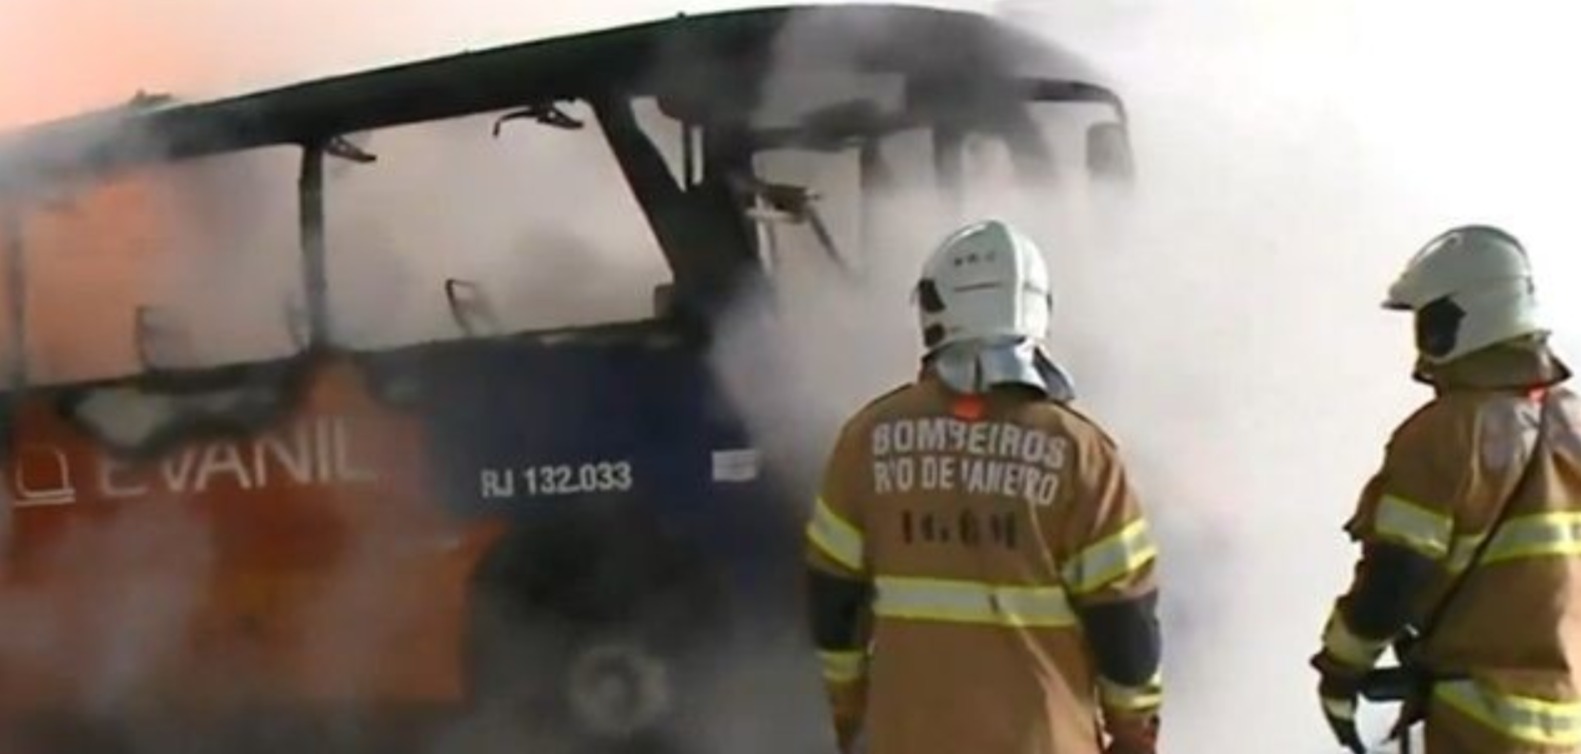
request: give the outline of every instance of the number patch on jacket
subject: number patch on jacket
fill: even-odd
[[[1016,548],[1018,533],[1017,515],[1013,512],[991,513],[969,510],[950,512],[908,510],[899,511],[900,536],[903,542],[908,545],[921,544],[957,545],[969,547],[994,546],[1010,549]]]

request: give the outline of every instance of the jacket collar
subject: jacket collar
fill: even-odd
[[[1552,351],[1544,336],[1533,336],[1499,343],[1444,364],[1431,364],[1419,362],[1413,376],[1419,381],[1433,386],[1439,393],[1472,390],[1507,390],[1549,387],[1567,381],[1571,376],[1570,368]]]

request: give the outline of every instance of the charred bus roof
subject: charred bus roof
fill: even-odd
[[[1062,92],[1042,91],[1042,96],[1110,103],[1124,116],[1119,99],[1095,81],[1097,77],[1070,54],[981,14],[899,5],[813,6],[742,10],[673,18],[400,64],[214,100],[183,103],[163,95],[141,95],[124,106],[32,126],[0,138],[0,193],[21,193],[63,179],[134,166],[279,145],[323,146],[345,134],[607,94],[656,96],[682,118],[690,105],[735,94],[734,108],[750,107],[755,87],[781,51],[781,37],[802,23],[818,46],[847,65],[928,76],[1005,75],[1024,65],[1037,76],[1059,75]],[[810,56],[796,65],[818,65],[821,56]]]
[[[1025,135],[1027,101],[1096,103],[1111,110],[1110,137],[1128,128],[1124,105],[1093,70],[1057,46],[980,14],[909,5],[785,6],[680,17],[411,62],[211,100],[184,102],[165,95],[142,94],[127,104],[0,134],[0,247],[11,305],[3,326],[10,331],[12,386],[28,383],[24,232],[30,210],[79,185],[143,167],[277,146],[301,147],[301,171],[297,187],[304,337],[294,338],[301,352],[347,351],[331,334],[325,229],[325,158],[375,161],[345,137],[397,127],[499,112],[560,128],[582,127],[556,106],[559,101],[586,101],[672,273],[658,319],[709,319],[740,285],[762,275],[758,236],[747,211],[757,201],[806,213],[796,187],[760,181],[752,158],[766,149],[849,152],[901,131],[932,133],[931,156],[942,181],[958,180],[962,134],[987,126],[1035,162],[1042,149]],[[886,111],[861,98],[829,104],[797,87],[828,72],[834,80],[854,71],[904,83],[897,109]],[[682,125],[683,175],[675,176],[633,115],[632,100],[652,98],[664,116]],[[799,111],[789,123],[762,124],[755,117],[787,70],[799,81],[790,93]],[[1107,143],[1089,139],[1089,162]],[[138,318],[133,333],[141,349],[145,323]],[[447,283],[452,314],[459,306]],[[148,362],[143,372],[162,371]]]

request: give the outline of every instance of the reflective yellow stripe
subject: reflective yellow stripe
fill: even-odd
[[[1119,531],[1083,549],[1063,567],[1063,578],[1066,585],[1074,594],[1085,594],[1095,591],[1149,563],[1158,554],[1146,521],[1140,518],[1128,524]]]
[[[863,571],[864,539],[861,531],[834,512],[820,497],[816,502],[812,518],[807,527],[807,538],[822,552],[837,562],[855,571]]]
[[[1566,747],[1581,744],[1581,703],[1562,703],[1501,693],[1473,680],[1440,683],[1435,689],[1435,696],[1458,711],[1512,738],[1540,745]]]
[[[1075,619],[1063,588],[999,585],[977,582],[895,577],[879,577],[875,579],[876,595],[873,612],[879,616],[894,619],[982,624],[1023,627],[1064,627],[1074,625]]]
[[[846,651],[842,652],[820,651],[819,655],[822,665],[824,679],[828,682],[837,684],[850,683],[860,680],[864,674],[866,656],[862,651]]]
[[[1339,609],[1331,612],[1324,631],[1322,642],[1327,652],[1345,663],[1359,668],[1371,669],[1388,645],[1388,640],[1371,640],[1358,636],[1350,630]]]
[[[1344,720],[1354,720],[1356,711],[1356,702],[1352,699],[1343,699],[1323,697],[1321,703],[1327,715]]]
[[[1435,560],[1443,559],[1449,553],[1453,531],[1453,521],[1450,517],[1431,510],[1421,505],[1393,495],[1384,495],[1375,515],[1374,528],[1377,535],[1410,547]]]
[[[1581,554],[1581,513],[1567,512],[1529,515],[1511,518],[1498,530],[1483,556],[1486,563],[1547,556],[1570,556]]]
[[[1160,706],[1162,701],[1162,679],[1160,674],[1156,674],[1146,683],[1139,686],[1125,686],[1117,684],[1100,677],[1099,682],[1099,690],[1104,706],[1114,709],[1131,712],[1151,710]]]

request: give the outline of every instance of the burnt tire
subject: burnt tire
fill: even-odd
[[[474,708],[504,716],[525,727],[555,727],[557,735],[606,741],[622,741],[658,735],[684,714],[695,688],[707,678],[708,647],[723,637],[726,596],[721,577],[702,545],[675,532],[652,506],[619,499],[568,500],[548,506],[519,522],[482,558],[473,576],[466,653],[467,688]]]

